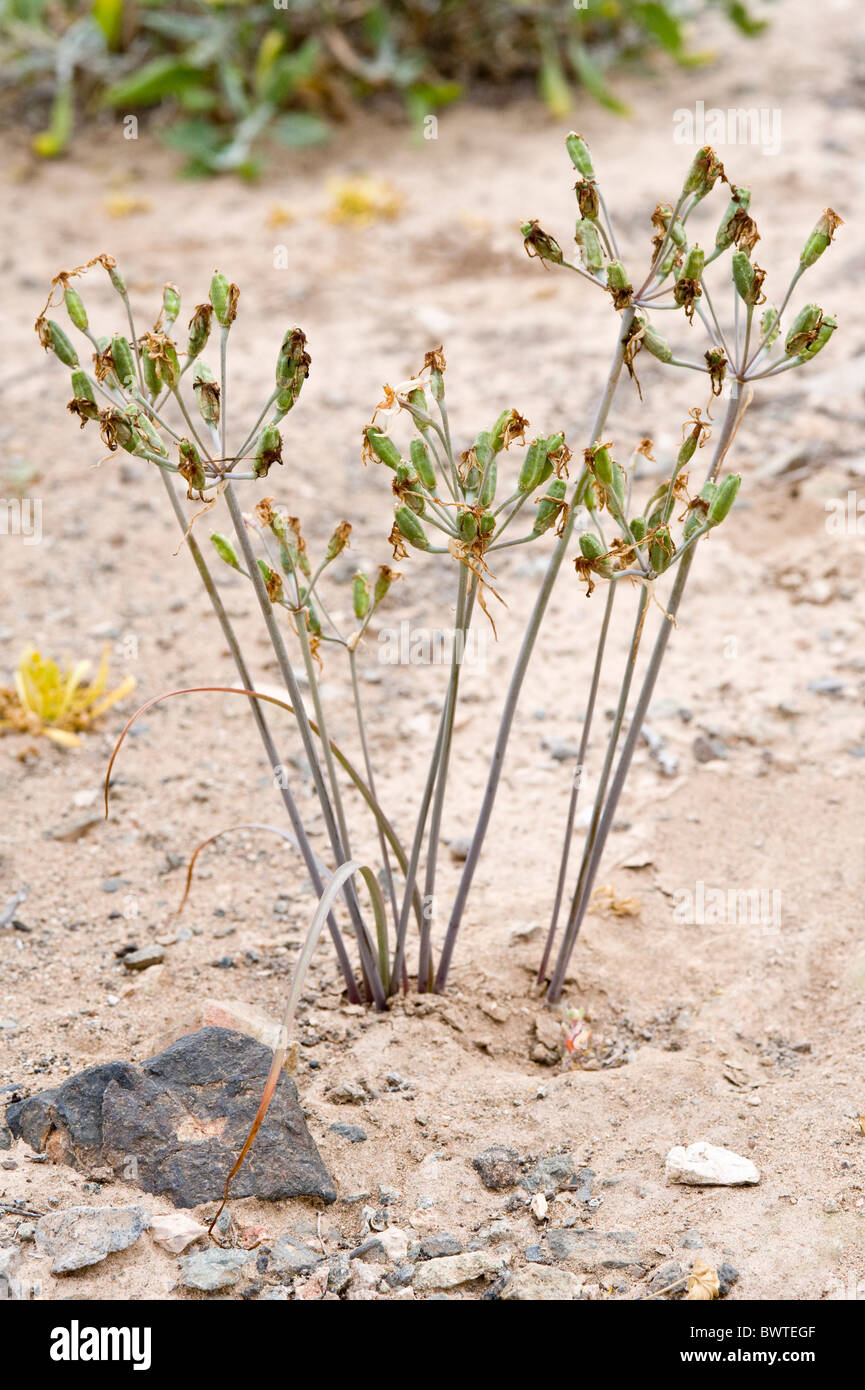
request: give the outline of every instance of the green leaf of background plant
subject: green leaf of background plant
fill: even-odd
[[[581,43],[573,40],[568,46],[568,54],[575,72],[586,91],[603,106],[619,115],[630,115],[630,109],[627,104],[618,98],[607,85],[601,71],[585,50]]]
[[[322,143],[330,139],[332,132],[326,121],[312,113],[290,112],[281,116],[274,122],[270,133],[282,144],[290,148],[300,148]]]
[[[113,50],[118,47],[121,34],[123,19],[123,0],[93,0],[92,15],[104,36],[108,47]]]
[[[103,105],[116,107],[154,105],[166,96],[178,95],[181,90],[206,83],[208,78],[206,73],[170,58],[159,58],[147,63],[134,73],[107,89],[102,98]]]

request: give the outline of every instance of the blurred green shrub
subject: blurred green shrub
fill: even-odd
[[[192,175],[233,170],[254,177],[265,136],[295,148],[321,142],[351,107],[376,95],[397,96],[416,125],[478,84],[511,86],[531,79],[554,115],[567,115],[575,83],[612,111],[625,113],[628,106],[608,86],[605,74],[613,60],[653,49],[664,50],[680,63],[701,62],[708,56],[689,52],[683,27],[695,13],[719,7],[742,32],[753,34],[765,27],[737,0],[584,0],[470,0],[178,0],[0,0],[0,98],[13,116],[23,100],[46,111],[47,127],[34,137],[35,152],[47,158],[62,153],[71,138],[75,116],[109,108],[125,115],[159,107],[161,138],[186,156],[185,170]]]

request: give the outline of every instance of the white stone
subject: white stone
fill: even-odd
[[[701,1140],[686,1147],[678,1146],[671,1149],[666,1158],[665,1172],[668,1182],[690,1185],[752,1185],[760,1182],[760,1173],[752,1161],[722,1147]]]
[[[207,1227],[185,1214],[179,1212],[156,1215],[151,1222],[150,1233],[155,1243],[170,1253],[179,1255],[195,1241],[207,1235]]]

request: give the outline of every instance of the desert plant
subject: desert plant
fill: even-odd
[[[730,514],[742,479],[722,470],[757,380],[809,363],[833,335],[836,321],[812,303],[799,310],[782,341],[780,329],[796,284],[829,245],[840,218],[829,208],[818,221],[779,305],[754,314],[764,302],[764,273],[751,257],[759,237],[748,190],[733,185],[709,255],[689,240],[693,213],[727,174],[710,147],[698,150],[676,201],[657,205],[648,269],[635,289],[619,255],[615,231],[584,140],[572,133],[566,146],[577,174],[576,259],[567,259],[558,241],[532,220],[521,227],[526,252],[547,266],[568,270],[610,299],[617,319],[615,349],[577,477],[568,485],[569,450],[561,431],[524,441],[528,422],[510,406],[462,452],[455,446],[446,403],[444,355],[433,348],[417,376],[386,392],[363,433],[363,456],[389,469],[395,502],[391,557],[403,562],[413,551],[456,569],[452,654],[441,718],[408,850],[379,803],[355,663],[364,634],[399,576],[386,564],[372,583],[362,571],[334,582],[351,585],[352,630],[331,616],[330,567],[349,545],[350,523],[339,521],[319,558],[311,556],[300,521],[273,497],[260,498],[253,512],[243,512],[238,489],[266,479],[282,457],[281,423],[296,404],[310,365],[305,336],[297,327],[284,334],[262,410],[235,448],[228,443],[228,345],[240,291],[214,274],[208,302],[195,307],[183,350],[171,335],[180,313],[180,292],[168,283],[154,330],[138,335],[123,278],[108,255],[57,277],[37,325],[40,341],[72,370],[71,413],[97,424],[108,450],[122,449],[157,468],[237,667],[243,698],[248,698],[315,892],[322,898],[349,999],[364,996],[383,1009],[389,993],[408,985],[408,930],[413,912],[418,927],[417,989],[445,989],[453,951],[494,803],[517,702],[556,578],[578,528],[577,573],[591,591],[607,584],[605,611],[590,679],[579,760],[585,759],[615,596],[623,584],[632,597],[634,628],[580,867],[547,994],[557,1000],[697,546]],[[555,528],[555,539],[508,690],[481,808],[437,964],[433,962],[432,917],[439,843],[466,635],[478,607],[490,622],[496,593],[487,557],[504,548],[539,541]],[[704,397],[684,422],[682,444],[663,481],[639,507],[633,501],[651,440],[637,441],[624,467],[603,435],[624,368],[633,379],[642,351],[664,365],[702,376]],[[232,534],[212,532],[215,554],[252,584],[284,685],[287,699],[260,695],[195,536],[196,519],[224,498]],[[376,823],[393,937],[392,947],[383,900],[366,865],[362,872],[376,917],[371,934],[351,873],[339,880],[360,966],[360,985],[324,884],[354,857],[341,775],[359,790]],[[317,859],[261,706],[268,702],[289,710],[297,724],[329,840],[331,866]],[[363,774],[330,737],[317,668],[327,652],[349,662]],[[96,337],[72,279],[98,263],[106,270],[123,304],[129,336]],[[703,359],[673,350],[652,319],[661,311],[679,314],[689,335],[696,319],[709,333]],[[537,978],[545,981],[565,893],[578,787],[574,778],[549,934]],[[709,440],[711,402],[726,395],[726,409],[703,484],[691,490],[686,469]],[[730,252],[731,323],[722,327],[705,272]],[[93,374],[84,369],[65,330],[46,314],[58,295],[93,350]],[[627,706],[652,602],[661,609],[657,638],[630,717]],[[296,638],[313,708],[307,710],[285,636]],[[219,376],[203,360],[212,328],[218,331]],[[535,518],[523,534],[506,533],[533,498]],[[197,509],[188,517],[171,475],[181,476]],[[396,442],[404,422],[413,436],[404,452]],[[667,574],[675,577],[669,595],[657,596]]]
[[[302,0],[167,3],[159,0],[136,6],[117,0],[0,0],[0,49],[7,100],[51,92],[49,123],[34,139],[35,152],[47,158],[62,153],[71,138],[77,112],[107,110],[121,115],[158,109],[162,139],[185,156],[187,173],[257,172],[267,139],[295,148],[327,139],[333,125],[350,107],[376,97],[394,96],[417,124],[476,85],[534,82],[551,112],[561,118],[569,111],[575,83],[609,109],[624,113],[628,107],[609,87],[606,72],[612,61],[659,49],[681,64],[700,61],[687,42],[687,21],[709,6],[721,7],[743,33],[758,33],[765,25],[751,19],[741,0],[617,0],[611,4],[578,6],[567,0],[540,5],[509,0],[449,0],[433,6],[413,0],[331,0],[325,6]]]
[[[522,226],[527,253],[548,265],[574,271],[610,295],[622,318],[611,368],[596,414],[584,468],[572,491],[568,514],[531,615],[505,703],[482,805],[451,915],[436,977],[436,988],[445,986],[452,952],[490,818],[521,687],[554,584],[566,554],[581,503],[594,513],[593,498],[606,506],[620,534],[614,555],[582,537],[578,573],[593,571],[612,581],[643,552],[642,574],[628,574],[640,587],[634,631],[565,931],[546,995],[552,1003],[560,997],[566,972],[590,898],[601,857],[655,685],[698,542],[728,515],[742,481],[735,473],[717,481],[757,381],[806,365],[830,341],[838,322],[815,304],[805,304],[781,340],[781,324],[799,280],[827,249],[842,219],[827,207],[810,234],[778,306],[763,309],[765,273],[751,257],[760,235],[750,211],[751,190],[731,184],[714,151],[706,145],[696,153],[675,203],[659,203],[651,219],[656,229],[648,272],[635,290],[619,257],[615,234],[585,141],[573,132],[566,143],[576,172],[578,213],[575,237],[581,264],[568,261],[557,241],[533,221]],[[708,422],[697,405],[683,428],[683,443],[670,474],[639,512],[626,521],[632,479],[612,461],[601,438],[624,366],[635,380],[635,359],[643,349],[665,366],[696,371],[706,377],[710,400],[727,392],[726,412],[699,495],[689,496],[684,468],[708,436]],[[615,771],[613,767],[646,617],[648,596],[658,578],[676,564],[677,571]],[[691,330],[696,316],[707,331],[709,345],[700,360],[677,356],[651,319],[660,310],[683,315]],[[708,252],[689,240],[688,221],[718,183],[729,186],[729,199]],[[537,979],[543,983],[555,938],[564,889],[579,786],[578,775],[573,781],[553,912]],[[577,762],[585,758],[613,599],[611,587],[598,641]],[[731,269],[727,292],[731,309],[725,334],[711,296],[705,272],[730,251]],[[669,532],[677,499],[686,499],[683,532],[676,543]]]
[[[48,303],[61,296],[71,323],[90,342],[94,373],[85,370],[66,331],[44,311],[36,322],[41,343],[71,369],[72,398],[67,408],[84,426],[93,421],[109,451],[121,449],[157,468],[225,635],[292,823],[293,836],[319,896],[331,871],[316,860],[287,774],[260,706],[269,700],[294,714],[336,865],[351,861],[353,837],[344,802],[343,778],[360,791],[376,822],[393,930],[393,953],[381,904],[374,894],[375,935],[367,927],[354,883],[346,878],[343,889],[360,966],[362,993],[382,1009],[389,993],[407,983],[408,928],[414,912],[419,934],[418,987],[431,989],[434,978],[431,935],[439,840],[465,642],[476,603],[492,622],[487,600],[495,594],[485,556],[500,548],[541,540],[565,515],[563,477],[570,455],[561,433],[525,441],[527,421],[509,408],[460,455],[454,447],[445,399],[445,361],[440,348],[429,352],[419,375],[386,393],[362,435],[363,456],[391,469],[395,508],[390,540],[395,560],[407,558],[409,549],[443,557],[456,566],[454,625],[447,693],[408,854],[379,804],[356,665],[357,647],[400,575],[384,563],[371,582],[362,570],[349,579],[354,630],[335,620],[328,588],[329,568],[349,545],[351,525],[341,520],[315,563],[298,519],[272,497],[260,498],[252,512],[242,511],[238,488],[264,480],[283,459],[280,425],[297,401],[311,363],[302,331],[292,327],[282,340],[263,407],[238,447],[228,450],[228,343],[240,292],[219,274],[213,275],[208,302],[197,306],[190,320],[185,352],[171,335],[180,313],[179,291],[168,283],[153,331],[138,334],[123,278],[111,257],[101,255],[88,265],[56,277]],[[285,702],[257,695],[242,650],[195,537],[195,521],[224,498],[232,534],[214,530],[210,538],[217,557],[251,582],[286,690]],[[330,737],[319,677],[319,663],[340,653],[347,659],[364,770],[362,776]],[[104,267],[123,304],[128,333],[97,338],[73,279],[96,264]],[[327,919],[350,999],[361,997],[342,932],[331,912]],[[313,708],[308,713],[286,639],[295,637]],[[535,493],[538,508],[526,535],[505,534]],[[408,419],[415,433],[404,458],[393,437],[399,419]],[[213,329],[218,331],[219,379],[203,357]],[[195,510],[189,519],[174,487],[175,476],[183,479]],[[403,879],[402,898],[397,893],[391,855]],[[416,880],[424,857],[423,897]]]

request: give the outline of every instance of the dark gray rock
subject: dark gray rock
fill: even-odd
[[[719,1297],[724,1297],[729,1293],[731,1288],[739,1279],[739,1271],[729,1264],[725,1262],[718,1266],[717,1272],[719,1279]]]
[[[351,1279],[350,1255],[346,1252],[340,1252],[329,1259],[328,1292],[340,1294],[346,1289]]]
[[[427,1259],[438,1258],[444,1256],[461,1254],[463,1250],[463,1245],[458,1239],[448,1233],[441,1233],[424,1238],[419,1244],[419,1253],[421,1257]]]
[[[499,1145],[494,1145],[473,1157],[472,1165],[479,1174],[484,1186],[490,1191],[500,1191],[515,1185],[519,1180],[521,1168],[520,1156],[516,1150]]]
[[[642,1264],[636,1233],[629,1231],[613,1231],[605,1232],[556,1228],[549,1228],[545,1234],[546,1247],[554,1260],[573,1264],[584,1273],[615,1269],[623,1269]]]
[[[530,1193],[540,1191],[549,1196],[553,1196],[564,1188],[569,1190],[575,1185],[576,1175],[573,1159],[570,1154],[560,1154],[542,1158],[520,1182],[520,1186]]]
[[[682,1233],[679,1243],[683,1248],[690,1249],[702,1249],[706,1243],[700,1233],[694,1230],[688,1230]]]
[[[675,1260],[669,1261],[658,1267],[648,1284],[649,1293],[657,1294],[673,1285],[678,1286],[674,1289],[664,1296],[674,1299],[681,1298],[686,1290],[686,1285],[680,1282],[684,1276],[681,1264]]]
[[[329,1126],[329,1130],[334,1133],[352,1143],[357,1143],[366,1141],[368,1136],[366,1132],[359,1126],[343,1123],[339,1123]]]
[[[206,1028],[182,1038],[161,1053],[137,1065],[117,1062],[90,1068],[59,1086],[7,1107],[7,1121],[15,1138],[23,1138],[35,1151],[85,1172],[106,1163],[116,1175],[148,1192],[164,1194],[177,1206],[188,1207],[220,1197],[227,1177],[257,1112],[272,1053],[249,1037],[225,1028]],[[305,1195],[332,1202],[337,1194],[304,1120],[293,1081],[283,1073],[251,1151],[232,1184],[233,1196],[254,1196],[270,1200]]]

